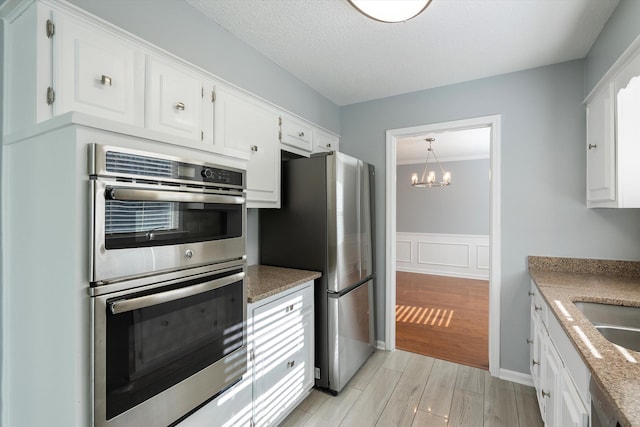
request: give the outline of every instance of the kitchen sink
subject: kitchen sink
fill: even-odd
[[[600,303],[586,302],[574,302],[575,305],[606,339],[613,343],[634,351],[640,351],[640,307],[632,307]]]

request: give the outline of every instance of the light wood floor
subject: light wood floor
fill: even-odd
[[[399,350],[392,352],[376,351],[351,380],[339,395],[335,397],[314,389],[310,395],[281,425],[287,427],[337,426],[348,427],[436,426],[487,427],[537,427],[542,425],[533,388],[493,378],[484,370]]]
[[[401,272],[396,272],[396,347],[400,349],[484,369],[489,367],[488,350],[489,281]]]

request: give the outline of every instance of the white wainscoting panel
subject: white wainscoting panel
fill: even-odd
[[[396,270],[400,271],[488,280],[489,276],[489,235],[459,235],[424,233],[413,233],[397,232],[396,237]]]

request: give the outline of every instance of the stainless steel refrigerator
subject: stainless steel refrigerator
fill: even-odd
[[[341,153],[331,153],[312,157],[284,161],[282,165],[282,209],[261,210],[259,214],[260,234],[260,260],[262,264],[319,271],[323,274],[315,283],[315,385],[337,395],[374,350],[373,297],[374,261],[374,229],[373,202],[374,166]]]

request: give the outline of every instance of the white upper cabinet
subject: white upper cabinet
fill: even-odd
[[[339,138],[338,136],[322,130],[320,129],[316,129],[313,141],[313,153],[328,152],[334,152],[339,151]]]
[[[135,46],[101,30],[86,22],[63,13],[53,13],[55,32],[52,36],[53,40],[53,86],[56,98],[53,102],[53,114],[57,115],[70,111],[77,111],[133,125],[143,126],[143,120],[144,66],[143,61],[144,55]]]
[[[203,131],[201,126],[202,118],[202,107],[204,89],[202,79],[191,71],[176,64],[167,62],[148,55],[146,65],[145,126],[151,129],[197,141],[201,141],[203,137]]]
[[[282,145],[280,149],[304,156],[309,157],[309,156],[313,149],[313,134],[314,128],[308,123],[306,123],[292,116],[283,114],[281,118],[281,125],[280,140]]]
[[[640,37],[623,54],[587,98],[587,207],[640,208],[640,145],[636,142],[640,140],[640,105]]]
[[[215,144],[222,144],[226,147],[248,152],[250,156],[247,168],[247,205],[250,208],[271,207],[280,208],[280,153],[278,140],[279,124],[279,114],[273,108],[257,99],[241,92],[223,87],[217,87],[215,94],[215,114],[214,137]]]

